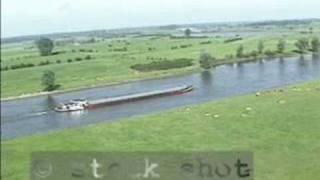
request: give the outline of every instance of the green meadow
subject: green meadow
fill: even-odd
[[[320,179],[319,143],[320,135],[320,112],[317,108],[320,104],[320,81],[315,81],[261,92],[261,95],[252,94],[196,105],[188,106],[146,116],[137,116],[111,123],[101,123],[79,128],[68,129],[41,135],[29,136],[1,142],[1,179],[9,180],[24,179],[30,175],[30,153],[38,151],[187,151],[253,151],[254,157],[255,179],[268,180],[281,179],[285,180]],[[219,64],[255,60],[251,57],[237,58],[236,54],[239,46],[244,45],[244,54],[250,54],[257,49],[257,45],[261,40],[264,44],[264,53],[260,54],[255,58],[267,58],[266,51],[276,52],[272,58],[278,58],[282,56],[299,56],[295,43],[302,38],[310,40],[314,37],[320,37],[320,25],[318,24],[311,30],[303,25],[282,28],[274,27],[266,27],[261,29],[240,27],[239,31],[246,31],[250,33],[244,36],[178,37],[156,34],[166,32],[175,33],[168,30],[159,31],[151,30],[155,35],[141,36],[127,36],[120,38],[98,38],[93,42],[76,42],[60,43],[57,39],[52,56],[40,56],[38,51],[33,42],[14,43],[1,45],[1,99],[21,97],[43,93],[44,88],[41,84],[41,78],[45,70],[52,70],[56,76],[56,83],[61,85],[57,91],[63,91],[107,85],[139,80],[166,77],[201,71],[199,60],[202,53],[208,53],[215,58],[214,63]],[[286,43],[283,54],[277,53],[277,44],[282,38]],[[228,29],[235,34],[238,27]],[[252,30],[262,32],[249,35]],[[14,68],[22,64],[30,67]],[[171,69],[166,66],[176,67]]]
[[[284,56],[296,56],[294,44],[298,38],[306,37],[310,39],[315,36],[320,37],[320,32],[317,31],[312,34],[289,33],[283,34],[271,33],[245,37],[241,40],[226,43],[227,37],[183,38],[173,38],[168,36],[132,37],[108,39],[101,39],[91,43],[56,45],[54,51],[57,54],[48,56],[40,56],[38,50],[34,45],[34,42],[27,42],[19,44],[13,44],[3,45],[1,49],[1,67],[10,69],[6,71],[1,71],[2,78],[1,87],[2,93],[0,98],[16,97],[24,95],[41,93],[44,88],[41,84],[41,76],[45,70],[52,70],[56,75],[56,81],[61,87],[57,90],[70,90],[131,81],[152,78],[157,78],[193,72],[201,70],[198,63],[200,54],[205,51],[217,59],[217,63],[222,62],[231,62],[235,61],[236,50],[242,43],[245,53],[249,53],[257,49],[258,42],[262,40],[265,46],[264,51],[269,50],[276,51],[278,41],[283,38],[286,42],[286,48],[284,52]],[[193,65],[181,68],[156,71],[141,72],[131,69],[130,67],[137,64],[143,64],[160,61],[180,59],[181,58],[193,59]],[[29,64],[33,64],[33,67],[12,70],[10,67],[22,63]],[[48,65],[39,65],[39,64],[48,62]]]
[[[1,179],[7,180],[24,179],[29,176],[30,153],[37,151],[168,151],[235,151],[248,150],[254,152],[254,179],[261,180],[299,180],[303,179],[316,180],[320,179],[320,163],[319,159],[320,147],[319,141],[320,137],[320,113],[319,109],[320,103],[320,81],[280,88],[263,92],[258,96],[252,94],[199,105],[188,106],[152,115],[135,117],[112,123],[102,123],[85,127],[65,130],[44,135],[39,135],[1,142]]]

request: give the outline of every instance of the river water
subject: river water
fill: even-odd
[[[211,71],[161,79],[136,82],[126,84],[96,88],[67,93],[48,96],[42,96],[17,100],[1,102],[1,131],[2,139],[6,140],[29,135],[42,134],[72,127],[76,127],[103,122],[109,122],[136,115],[146,114],[163,111],[173,108],[192,104],[196,104],[219,99],[268,89],[280,86],[301,82],[320,79],[320,57],[309,57],[302,58],[296,57],[283,59],[261,60],[256,62],[240,63],[227,65],[223,65],[213,68]],[[53,108],[60,103],[76,98],[86,98],[90,100],[134,93],[142,92],[176,86],[183,84],[191,84],[195,87],[194,91],[181,95],[160,97],[115,105],[86,110],[82,112],[64,113],[53,112]]]

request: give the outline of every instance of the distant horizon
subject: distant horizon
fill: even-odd
[[[221,21],[203,22],[185,23],[181,22],[181,23],[161,24],[148,25],[134,26],[128,26],[109,28],[105,28],[87,29],[79,30],[61,31],[51,32],[36,34],[23,34],[11,36],[1,36],[1,39],[6,39],[23,37],[30,36],[42,36],[58,34],[69,33],[77,33],[95,31],[100,31],[107,30],[105,31],[120,30],[127,29],[142,28],[157,27],[175,25],[180,26],[187,25],[206,24],[216,24],[235,23],[250,23],[259,22],[278,21],[287,21],[301,20],[299,21],[308,20],[319,20],[320,22],[320,18],[314,17],[315,18],[309,17],[311,18],[303,18],[283,19],[269,19],[259,20],[255,20],[229,21]]]
[[[26,1],[16,0],[1,0],[1,37],[13,37],[42,34],[50,34],[60,32],[71,32],[86,31],[94,29],[113,29],[139,27],[158,26],[170,24],[188,24],[214,22],[233,22],[254,21],[294,19],[320,18],[320,0],[243,0],[239,1],[227,0],[223,1],[217,0],[116,0],[57,0],[53,1],[45,0],[30,0]]]

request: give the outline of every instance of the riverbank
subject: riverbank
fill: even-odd
[[[84,90],[97,88],[124,84],[133,82],[144,81],[154,80],[164,78],[168,78],[176,76],[176,77],[203,71],[204,70],[199,67],[192,67],[190,68],[186,68],[175,71],[170,70],[166,71],[161,71],[164,73],[158,72],[161,74],[157,74],[153,76],[148,76],[144,78],[141,78],[129,80],[121,82],[117,82],[104,84],[100,84],[81,87],[62,90],[60,90],[49,92],[42,92],[27,94],[22,95],[18,96],[7,97],[3,98],[1,96],[1,101],[5,102],[6,101],[28,98],[51,95],[66,93],[79,91]],[[258,61],[269,57],[265,56],[258,56],[260,57],[250,58],[242,58],[230,60],[221,59],[217,61],[212,64],[213,68],[219,66],[229,64],[239,63],[252,62]],[[280,58],[284,58],[286,60],[285,58],[293,57],[299,57],[297,54],[293,53],[289,54],[279,54],[278,57],[273,57],[272,59]],[[303,55],[309,58],[312,54],[307,54]]]
[[[248,150],[254,152],[255,179],[261,180],[288,179],[320,179],[320,173],[317,169],[320,165],[318,160],[320,132],[319,134],[320,123],[319,121],[320,113],[318,109],[320,100],[320,81],[299,85],[295,85],[234,98],[230,98],[219,102],[211,102],[195,106],[189,106],[165,112],[147,116],[140,116],[113,123],[103,123],[86,127],[66,130],[48,134],[16,139],[11,141],[1,142],[1,163],[6,165],[1,167],[2,180],[24,179],[29,176],[29,160],[31,152],[40,151],[213,151]]]

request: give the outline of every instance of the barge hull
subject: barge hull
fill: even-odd
[[[128,102],[136,101],[144,99],[169,95],[180,94],[186,93],[193,90],[193,87],[191,86],[178,86],[178,87],[166,89],[164,90],[157,90],[149,92],[144,93],[140,93],[122,96],[109,98],[102,99],[98,100],[90,101],[88,107],[88,108],[92,108],[100,106],[117,104],[121,103]]]

